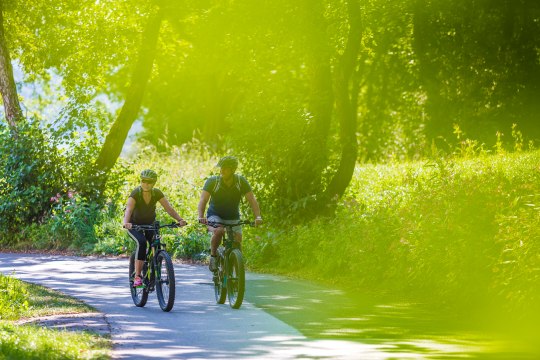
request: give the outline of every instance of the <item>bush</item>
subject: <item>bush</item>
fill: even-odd
[[[176,236],[171,239],[166,239],[165,241],[171,251],[171,255],[177,258],[198,260],[202,260],[209,256],[210,240],[209,235],[205,232],[200,231],[200,229],[191,229],[181,236]]]
[[[2,215],[0,219],[0,229],[3,233],[16,230],[30,223],[43,221],[50,208],[50,197],[64,189],[63,172],[60,166],[62,162],[56,148],[56,144],[44,130],[38,127],[37,122],[22,122],[15,138],[7,126],[0,124],[0,211]],[[9,236],[5,241],[10,241]]]

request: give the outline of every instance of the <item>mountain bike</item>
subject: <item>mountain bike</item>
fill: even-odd
[[[131,254],[129,265],[129,281],[133,302],[138,307],[144,307],[147,302],[149,293],[156,291],[159,304],[162,310],[166,312],[170,311],[174,307],[175,293],[175,277],[173,264],[170,256],[165,249],[165,245],[161,243],[161,238],[160,229],[165,228],[176,228],[180,226],[176,223],[161,225],[157,221],[150,225],[133,225],[132,228],[139,231],[150,231],[154,233],[152,240],[148,247],[146,258],[143,266],[141,275],[143,282],[142,287],[133,287],[135,271],[136,250]]]
[[[243,258],[239,243],[234,240],[234,234],[233,227],[250,224],[253,227],[254,223],[247,221],[238,221],[237,223],[231,224],[227,224],[219,222],[208,222],[208,225],[215,228],[220,225],[225,228],[225,233],[222,240],[222,244],[218,247],[217,268],[213,273],[213,278],[216,303],[223,304],[228,296],[230,306],[235,309],[240,308],[245,294],[245,272]]]

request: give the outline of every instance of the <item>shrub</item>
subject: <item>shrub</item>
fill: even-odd
[[[209,235],[199,229],[192,229],[181,236],[177,236],[167,239],[166,237],[166,243],[171,252],[174,257],[186,259],[202,260],[209,256],[210,240]]]
[[[12,136],[10,129],[6,125],[0,124],[0,211],[2,215],[0,219],[0,228],[1,232],[12,231],[33,222],[41,222],[49,210],[51,205],[49,201],[51,195],[60,192],[64,186],[63,180],[64,176],[60,165],[62,161],[56,149],[56,145],[48,133],[37,125],[37,121],[32,122],[22,122],[19,128],[17,137]]]

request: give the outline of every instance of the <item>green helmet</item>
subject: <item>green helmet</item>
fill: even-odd
[[[153,182],[156,182],[158,177],[156,172],[152,170],[148,169],[141,171],[140,178],[142,180],[149,180]]]
[[[232,156],[226,156],[222,158],[218,161],[217,167],[224,168],[222,167],[236,169],[238,166],[238,160],[236,157]]]

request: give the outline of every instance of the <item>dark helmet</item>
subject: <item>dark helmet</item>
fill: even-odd
[[[152,170],[148,169],[141,171],[140,178],[142,180],[149,180],[153,182],[156,182],[158,177],[156,172]]]
[[[224,168],[222,167],[236,169],[238,166],[238,160],[236,157],[232,156],[226,156],[222,158],[218,161],[217,167]]]

